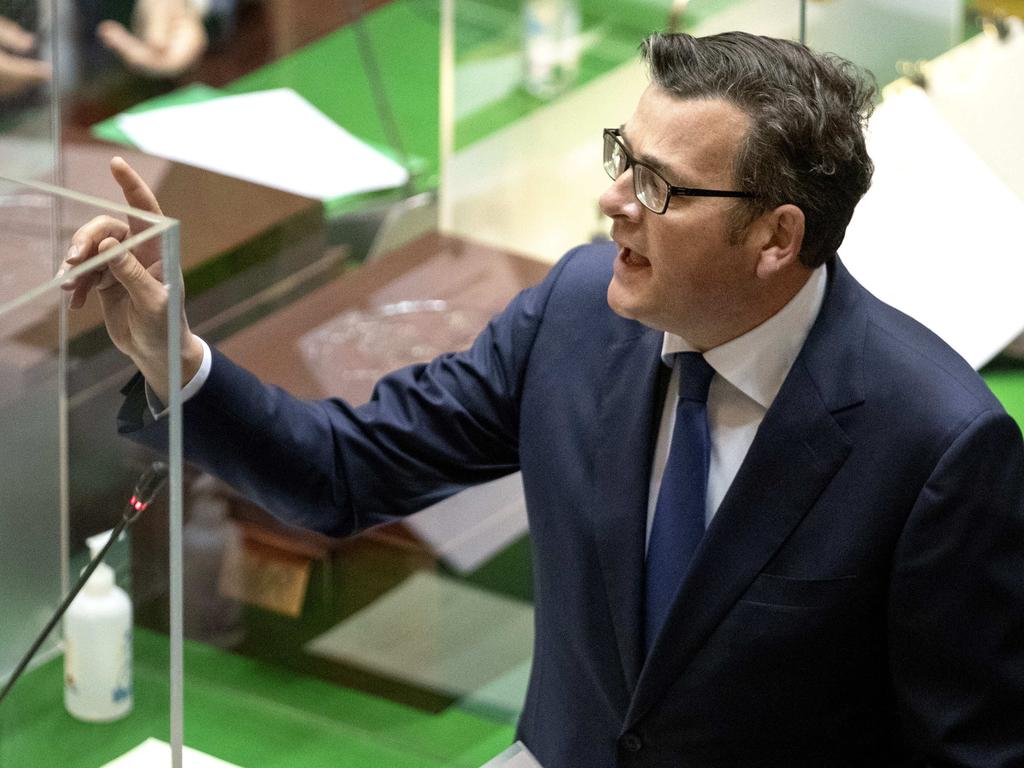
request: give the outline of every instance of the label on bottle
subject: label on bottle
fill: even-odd
[[[76,645],[71,638],[66,638],[64,644],[64,682],[66,690],[73,694],[77,693],[77,660]]]
[[[132,628],[130,627],[124,632],[120,658],[120,662],[116,681],[112,691],[112,701],[115,703],[130,702],[133,694],[132,679]]]

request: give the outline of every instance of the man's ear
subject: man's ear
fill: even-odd
[[[790,268],[800,264],[799,257],[803,242],[805,223],[804,214],[800,208],[792,204],[784,204],[764,214],[754,225],[759,248],[757,267],[757,276],[762,279],[769,279]]]

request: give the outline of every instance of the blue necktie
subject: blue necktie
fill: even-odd
[[[676,354],[679,384],[679,394],[670,448],[658,497],[646,556],[644,630],[645,649],[649,653],[704,534],[707,482],[710,458],[710,441],[706,404],[708,392],[714,370],[697,351]]]

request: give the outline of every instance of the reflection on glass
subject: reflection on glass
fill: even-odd
[[[426,361],[443,353],[467,348],[489,318],[485,313],[450,306],[443,300],[407,300],[364,310],[347,310],[304,334],[298,341],[304,358],[326,392],[342,387],[354,396],[368,397],[373,384],[386,373],[416,362]]]

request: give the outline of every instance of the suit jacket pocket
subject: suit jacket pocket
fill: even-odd
[[[863,586],[855,575],[818,579],[797,578],[766,573],[760,573],[741,597],[741,602],[789,608],[801,608],[812,609],[829,607],[857,595],[859,588]]]

